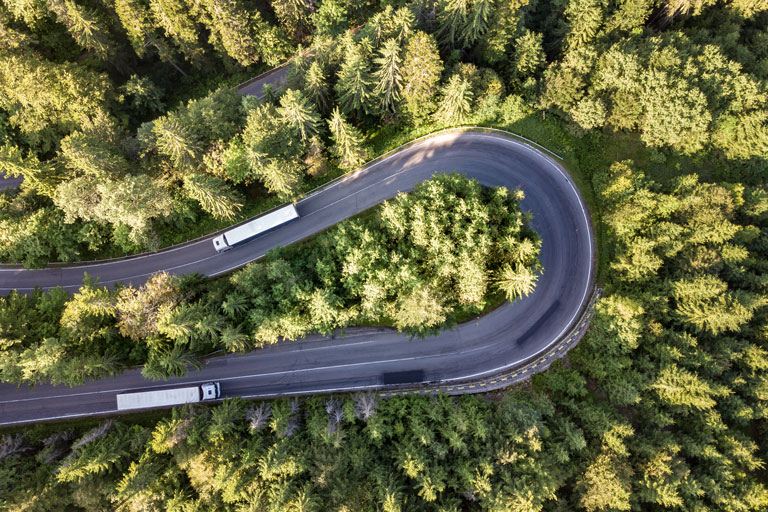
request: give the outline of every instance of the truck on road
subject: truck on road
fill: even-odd
[[[292,203],[261,216],[246,223],[231,229],[212,239],[214,247],[217,252],[224,252],[236,246],[247,242],[257,237],[265,234],[287,223],[299,218],[299,214]]]
[[[211,382],[198,385],[178,388],[171,388],[148,391],[123,393],[117,395],[117,409],[122,410],[143,409],[148,408],[167,407],[189,403],[193,403],[220,398],[221,394],[220,386],[220,382]]]

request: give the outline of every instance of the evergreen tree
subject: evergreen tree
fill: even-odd
[[[270,44],[275,45],[272,40],[274,28],[263,21],[258,11],[250,9],[244,4],[238,0],[205,0],[200,3],[200,18],[210,31],[210,38],[212,45],[245,67],[258,61],[263,50],[267,53],[282,53],[284,48],[268,48]],[[270,56],[269,61],[273,62],[274,56]]]
[[[170,38],[183,54],[187,60],[195,64],[201,64],[203,60],[204,50],[199,44],[200,34],[197,23],[193,16],[193,11],[181,0],[149,0],[149,5],[154,23],[163,30],[166,36]]]
[[[333,152],[335,156],[339,159],[339,164],[343,169],[350,170],[356,169],[365,162],[367,153],[363,146],[362,136],[359,131],[345,120],[337,107],[331,114],[331,118],[328,122],[332,137],[334,141]]]
[[[156,144],[159,152],[168,157],[176,168],[180,170],[185,170],[195,168],[197,164],[199,146],[194,136],[192,127],[184,124],[184,120],[177,117],[164,117],[155,121],[151,127],[156,137]]]
[[[276,110],[282,118],[284,122],[293,127],[298,133],[302,140],[306,141],[318,134],[318,125],[320,121],[320,117],[301,92],[289,88],[280,98],[280,106]]]
[[[346,115],[355,114],[359,116],[368,113],[372,94],[373,81],[369,71],[369,64],[360,49],[356,48],[347,54],[338,74],[338,80],[335,87],[339,104]]]
[[[377,81],[374,93],[379,99],[380,106],[384,109],[396,112],[401,99],[402,81],[401,68],[402,60],[400,56],[400,47],[398,43],[395,39],[389,39],[384,44],[380,50],[380,55],[373,60],[379,68],[373,73]]]
[[[105,103],[114,93],[106,76],[71,63],[54,63],[21,51],[6,53],[0,49],[0,108],[9,114],[9,124],[19,130],[23,141],[31,147],[44,152],[50,151],[56,147],[61,137],[90,122],[91,118],[106,118]]]
[[[327,82],[327,77],[320,63],[316,60],[310,64],[304,77],[304,91],[306,95],[316,106],[320,113],[326,113],[329,106],[329,94]]]
[[[47,0],[49,8],[55,13],[57,20],[65,26],[77,43],[84,48],[93,51],[100,59],[106,59],[114,50],[114,44],[108,32],[105,22],[97,12],[84,6],[76,4],[73,0]]]
[[[494,9],[494,4],[493,0],[473,0],[469,12],[469,18],[461,34],[462,46],[468,47],[476,43],[487,31],[490,19]]]
[[[208,174],[195,173],[184,175],[183,188],[188,197],[197,201],[203,209],[217,219],[223,219],[230,220],[234,219],[241,208],[242,204],[238,196],[226,182],[214,176]]]
[[[0,171],[11,177],[22,177],[25,188],[33,189],[39,194],[52,197],[56,187],[63,177],[63,173],[50,162],[41,162],[34,154],[25,158],[21,150],[17,146],[6,145],[0,148]]]
[[[310,16],[314,8],[314,4],[305,0],[271,0],[272,7],[279,21],[295,41],[302,41],[310,32]]]
[[[439,23],[439,36],[442,43],[451,48],[461,45],[465,42],[462,36],[467,27],[470,14],[471,0],[443,0],[439,5],[440,8],[438,17]]]
[[[472,105],[473,94],[471,85],[469,81],[458,74],[454,74],[442,90],[442,97],[440,106],[435,115],[437,118],[447,122],[463,120],[469,113]]]
[[[438,52],[437,45],[432,37],[418,30],[408,41],[402,66],[403,88],[402,94],[408,111],[415,117],[422,117],[432,110],[432,100],[437,91],[437,87],[443,70],[443,64]]]
[[[512,301],[522,298],[531,294],[535,287],[538,276],[530,267],[521,265],[514,268],[508,265],[503,267],[499,275],[498,284],[499,289],[504,292],[507,300]]]

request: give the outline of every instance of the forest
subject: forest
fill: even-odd
[[[768,509],[768,258],[768,1],[611,0],[425,0],[368,2],[202,2],[188,6],[181,1],[57,3],[1,0],[0,97],[0,170],[25,177],[21,188],[0,195],[0,259],[29,265],[135,252],[167,245],[206,219],[235,219],[260,202],[289,200],[326,178],[356,167],[392,142],[447,126],[478,125],[511,128],[560,153],[589,204],[598,237],[600,299],[588,333],[564,360],[513,389],[484,395],[383,397],[365,394],[305,397],[180,408],[166,414],[42,425],[7,431],[0,440],[0,510],[155,510],[612,511],[616,510],[757,511]],[[89,282],[71,299],[62,290],[4,299],[0,309],[4,380],[71,382],[115,372],[127,361],[144,361],[150,377],[183,371],[213,346],[242,351],[272,340],[380,318],[408,332],[428,334],[484,307],[494,291],[512,299],[531,290],[503,287],[505,269],[535,278],[537,242],[516,208],[517,192],[484,189],[448,174],[366,216],[342,224],[304,246],[286,248],[220,282],[158,275],[144,288],[110,291]],[[376,283],[366,269],[361,276],[326,275],[310,262],[378,258],[378,241],[401,205],[442,194],[476,204],[481,238],[512,229],[518,242],[500,258],[499,247],[475,254],[486,278],[463,291],[458,282],[434,282],[435,267],[419,266],[421,288],[382,288],[377,301],[366,303],[361,290]],[[237,82],[286,57],[293,59],[287,85],[259,99],[237,97],[226,78]],[[313,286],[265,289],[288,272],[308,276]],[[510,215],[486,227],[483,216],[501,209]],[[60,358],[62,342],[83,358]],[[335,236],[346,240],[338,251],[323,245]],[[247,294],[252,285],[281,302]],[[407,299],[429,306],[414,316]],[[424,257],[415,237],[408,256]],[[182,96],[175,82],[199,93]],[[29,346],[38,353],[16,364]],[[449,302],[423,300],[438,292]],[[436,227],[453,219],[432,215]],[[467,247],[451,247],[451,259]]]

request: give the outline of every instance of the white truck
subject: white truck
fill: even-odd
[[[221,396],[220,382],[211,382],[198,385],[180,388],[171,388],[140,392],[121,393],[116,396],[118,410],[126,410],[165,407],[216,399]]]
[[[231,248],[249,241],[259,236],[267,233],[287,223],[299,218],[299,215],[293,203],[266,214],[234,228],[214,238],[213,243],[215,250],[219,252],[230,250]]]

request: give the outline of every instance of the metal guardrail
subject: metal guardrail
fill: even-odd
[[[517,367],[498,374],[480,379],[475,379],[456,384],[429,383],[415,386],[411,384],[403,387],[407,389],[391,391],[381,391],[377,394],[383,398],[408,395],[426,395],[442,393],[453,395],[483,393],[508,387],[528,379],[533,375],[544,371],[550,367],[555,361],[564,357],[568,351],[577,345],[588,329],[590,321],[593,316],[596,303],[602,295],[602,290],[595,287],[591,298],[578,322],[562,337],[545,352],[534,357]]]

